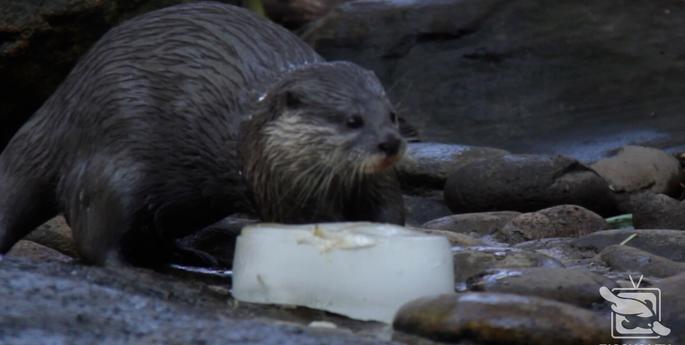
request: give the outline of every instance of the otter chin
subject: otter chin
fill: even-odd
[[[374,174],[381,173],[394,166],[394,164],[402,158],[404,152],[403,152],[389,156],[383,154],[379,154],[373,155],[368,158],[363,162],[362,161],[363,171],[367,174]]]
[[[264,221],[290,223],[334,221],[369,221],[402,224],[404,220],[403,198],[392,165],[404,152],[405,143],[399,131],[399,120],[380,82],[372,72],[348,62],[326,62],[294,34],[246,10],[221,3],[201,2],[174,6],[138,16],[110,30],[85,54],[57,90],[15,135],[0,156],[0,253],[5,253],[32,229],[59,213],[63,213],[73,231],[76,247],[83,260],[97,264],[128,263],[151,266],[173,261],[192,260],[192,251],[177,247],[176,241],[233,213],[251,213]]]

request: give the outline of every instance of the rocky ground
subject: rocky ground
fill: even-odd
[[[678,159],[659,150],[635,146],[625,147],[614,156],[587,166],[562,156],[516,155],[500,150],[440,144],[419,143],[410,145],[409,155],[397,166],[406,188],[410,214],[409,225],[422,231],[447,236],[453,245],[456,295],[431,297],[410,303],[400,311],[393,327],[377,323],[361,322],[318,311],[239,303],[230,296],[230,273],[216,269],[193,273],[174,266],[158,272],[143,269],[90,267],[79,263],[71,242],[70,230],[62,218],[55,218],[18,243],[0,262],[0,343],[33,345],[38,338],[45,343],[64,344],[176,343],[220,344],[227,343],[395,343],[426,344],[441,342],[464,344],[591,344],[610,343],[610,305],[599,293],[600,288],[629,288],[640,279],[640,287],[661,288],[663,324],[672,330],[670,336],[659,340],[674,344],[685,340],[685,299],[678,295],[685,280],[685,223],[682,216],[685,203],[679,199],[685,179]],[[235,239],[242,226],[256,220],[232,216],[181,242],[214,255],[223,266],[230,267]],[[637,165],[649,168],[631,169]]]
[[[676,0],[623,2],[619,1],[545,3],[535,0],[430,0],[426,1],[361,1],[344,4],[302,29],[302,36],[328,58],[351,60],[376,71],[407,118],[418,127],[425,141],[410,144],[405,158],[397,165],[409,213],[408,226],[448,237],[453,245],[456,295],[430,297],[409,303],[399,313],[393,325],[356,321],[320,311],[239,303],[230,297],[230,273],[226,270],[189,271],[175,266],[159,271],[134,268],[105,268],[83,265],[75,252],[69,228],[59,216],[39,228],[0,259],[0,344],[386,344],[614,344],[622,341],[611,338],[611,304],[600,295],[600,288],[659,288],[661,292],[661,324],[671,329],[669,336],[625,342],[677,344],[685,342],[685,298],[680,293],[685,283],[684,123],[681,112],[685,105],[675,91],[683,86],[683,51],[677,43],[685,33],[680,25],[685,15],[685,3]],[[2,141],[44,100],[82,51],[108,27],[132,14],[178,1],[135,1],[125,6],[116,1],[63,1],[10,2],[13,12],[0,11],[0,89]],[[255,219],[235,215],[181,242],[214,255],[223,267],[230,267],[236,234]],[[327,12],[308,1],[290,1],[290,8],[309,8],[312,12],[288,25],[295,27]],[[632,321],[653,327],[655,318]]]

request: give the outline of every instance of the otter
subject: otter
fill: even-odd
[[[305,43],[285,29],[242,8],[218,3],[204,2],[172,6],[136,17],[108,31],[80,60],[57,90],[13,137],[0,156],[0,255],[42,222],[62,212],[72,229],[77,250],[84,261],[102,265],[125,262],[137,265],[155,265],[169,261],[185,251],[174,242],[232,213],[253,213],[263,221],[289,223],[361,220],[404,224],[403,198],[392,166],[402,155],[406,144],[398,129],[398,119],[376,75],[350,62],[327,62]]]

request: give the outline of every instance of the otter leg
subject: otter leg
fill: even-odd
[[[61,183],[62,193],[65,197],[65,215],[69,220],[77,250],[85,262],[101,265],[120,265],[122,261],[121,249],[123,236],[135,225],[135,210],[141,209],[132,201],[137,199],[134,193],[140,175],[133,165],[125,163],[115,157],[103,157],[81,164],[75,164],[76,168],[67,174]]]
[[[209,200],[201,198],[192,198],[173,203],[167,203],[155,212],[154,222],[158,236],[166,240],[171,244],[169,261],[172,263],[190,266],[213,267],[219,266],[218,260],[210,254],[200,250],[181,245],[177,240],[198,231],[228,215],[227,209],[229,209],[226,203],[215,200]]]
[[[0,254],[5,254],[18,241],[34,229],[58,213],[54,195],[54,191],[50,190],[49,184],[36,179],[32,179],[16,174],[12,174],[1,168],[2,162],[0,162]]]
[[[69,217],[77,250],[81,256],[86,262],[99,265],[121,265],[121,260],[119,250],[120,243],[124,232],[129,228],[130,224],[127,220],[125,209],[117,199],[112,194],[91,196],[87,197],[81,194],[82,198],[79,206],[69,212]]]

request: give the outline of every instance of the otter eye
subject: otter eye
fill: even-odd
[[[346,123],[349,128],[355,129],[359,128],[363,126],[364,122],[361,116],[357,115],[349,116]]]
[[[390,114],[390,118],[392,123],[396,123],[397,121],[397,116],[395,112],[393,111],[391,111]]]

